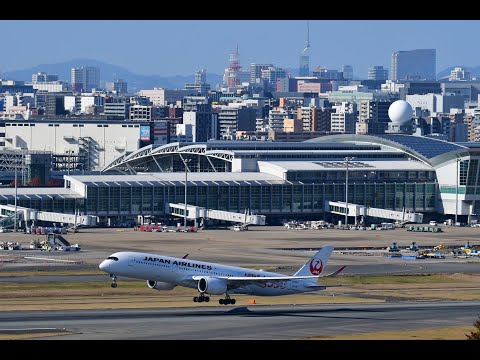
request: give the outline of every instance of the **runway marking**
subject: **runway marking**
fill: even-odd
[[[23,257],[26,259],[43,260],[52,261],[65,262],[76,263],[77,261],[70,260],[56,259],[51,258],[37,257]]]
[[[0,329],[0,331],[31,331],[48,330],[60,330],[57,328],[20,328],[18,329]]]

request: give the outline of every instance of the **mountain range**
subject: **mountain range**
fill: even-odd
[[[194,74],[188,75],[163,76],[159,75],[144,75],[136,74],[123,67],[92,59],[84,58],[78,58],[63,62],[52,64],[42,64],[26,69],[10,71],[4,75],[5,79],[31,81],[32,74],[42,71],[51,74],[58,74],[60,80],[71,82],[71,70],[73,67],[86,66],[94,66],[100,68],[100,73],[101,85],[105,82],[111,82],[117,79],[122,79],[127,82],[129,92],[133,93],[143,89],[151,89],[155,87],[159,87],[171,89],[182,89],[186,83],[194,83]],[[221,84],[223,76],[218,74],[211,73],[207,73],[207,83],[211,84],[211,88],[215,89],[217,84]],[[470,67],[466,66],[462,66],[465,70],[470,71],[473,77],[480,78],[480,66]],[[453,66],[440,71],[437,75],[437,79],[448,78]],[[296,69],[288,69],[292,76],[295,76]]]
[[[188,75],[165,76],[157,75],[144,75],[136,74],[123,67],[92,59],[82,58],[77,58],[65,62],[52,64],[41,64],[30,68],[19,70],[13,70],[3,75],[7,79],[31,81],[33,74],[40,72],[45,72],[49,74],[58,74],[60,80],[71,82],[71,69],[75,67],[86,66],[92,66],[100,68],[100,80],[106,82],[111,82],[117,79],[122,79],[127,82],[128,91],[133,93],[142,89],[151,89],[155,87],[160,87],[172,89],[182,89],[186,83],[194,83],[194,74]],[[222,75],[207,73],[207,83],[211,84],[212,89],[222,82]]]

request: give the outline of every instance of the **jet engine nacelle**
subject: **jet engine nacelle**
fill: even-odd
[[[171,283],[154,281],[150,280],[147,280],[147,285],[150,289],[161,290],[172,290],[176,285]]]
[[[198,282],[198,289],[200,293],[206,293],[214,295],[220,295],[226,293],[227,288],[227,284],[226,280],[210,277],[202,277]]]

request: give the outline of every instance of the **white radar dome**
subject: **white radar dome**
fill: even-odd
[[[413,114],[413,110],[410,104],[403,100],[398,100],[390,105],[388,112],[389,117],[393,123],[404,123],[412,119]]]

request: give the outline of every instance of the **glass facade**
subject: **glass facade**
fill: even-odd
[[[345,183],[315,183],[285,182],[272,184],[265,182],[250,183],[244,182],[212,183],[198,183],[188,185],[187,194],[187,204],[213,209],[242,213],[246,210],[265,215],[282,214],[323,213],[325,201],[345,201]],[[180,182],[174,185],[154,186],[146,183],[141,186],[107,186],[101,187],[87,186],[87,197],[81,210],[90,215],[103,216],[130,215],[165,215],[165,202],[185,203],[185,185]],[[391,210],[403,210],[420,212],[435,211],[438,188],[436,182],[414,183],[388,183],[353,183],[349,182],[349,203]],[[55,206],[61,211],[62,206],[66,206],[67,201],[51,201],[51,206]],[[43,208],[47,203],[42,203]]]
[[[204,182],[189,183],[187,191],[187,203],[191,205],[220,210],[243,213],[247,210],[258,214],[269,215],[284,215],[320,214],[324,212],[325,201],[345,201],[345,183],[306,183],[285,181],[272,183],[265,181],[248,182],[244,181]],[[167,203],[185,203],[185,187],[183,182],[170,182],[163,185],[138,182],[124,183],[107,183],[103,182],[104,186],[87,185],[86,199],[63,198],[59,196],[27,199],[23,198],[18,200],[18,206],[33,208],[43,211],[73,213],[78,210],[88,215],[103,217],[109,217],[147,215],[168,216],[165,208]],[[349,182],[348,201],[359,205],[402,211],[405,206],[405,211],[426,212],[434,212],[438,190],[436,182],[414,183],[381,183]],[[12,204],[13,198],[0,199],[0,204]]]

